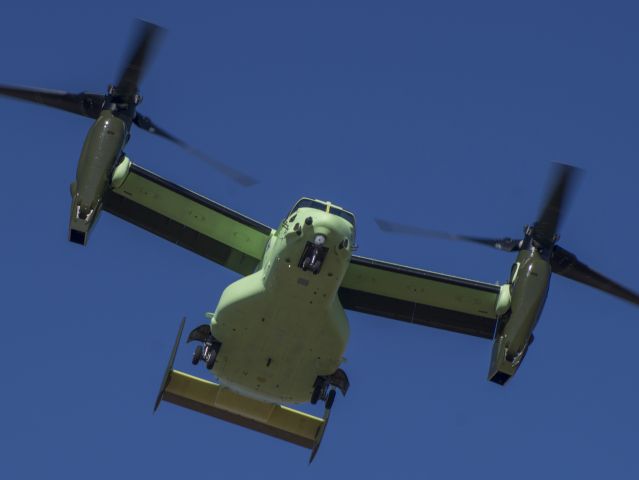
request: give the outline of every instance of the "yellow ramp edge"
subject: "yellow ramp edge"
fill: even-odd
[[[215,383],[198,378],[176,370],[171,370],[169,376],[167,384],[162,395],[162,400],[232,423],[254,430],[309,449],[319,446],[319,442],[324,431],[325,420],[284,406],[266,403],[237,394]]]

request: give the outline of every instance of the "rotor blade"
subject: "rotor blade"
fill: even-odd
[[[0,94],[3,95],[35,103],[41,104],[91,118],[98,118],[104,102],[104,96],[95,94],[83,93],[75,94],[62,91],[43,89],[8,86],[0,85]]]
[[[380,219],[374,219],[382,231],[393,233],[398,233],[402,234],[449,240],[458,240],[482,244],[491,247],[507,252],[518,251],[520,247],[520,240],[513,239],[509,238],[495,239],[453,234],[406,225],[396,223]]]
[[[130,51],[129,58],[123,69],[116,87],[119,95],[126,97],[130,97],[138,93],[138,86],[141,80],[148,62],[150,55],[157,44],[158,36],[162,30],[159,26],[138,19],[136,27],[137,31],[137,38]]]
[[[564,205],[574,185],[575,176],[578,171],[575,167],[563,164],[556,164],[554,175],[553,185],[547,196],[539,217],[534,226],[534,238],[539,242],[546,245],[551,245],[554,243],[564,209]]]
[[[551,260],[552,271],[557,274],[587,285],[628,301],[639,306],[639,294],[636,293],[626,288],[595,271],[577,259],[576,255],[558,246],[555,246]]]
[[[178,145],[194,156],[205,162],[219,172],[230,178],[237,183],[246,187],[258,184],[257,180],[224,163],[219,161],[204,153],[192,147],[185,142],[167,132],[156,125],[146,116],[137,113],[133,120],[136,125],[144,130],[162,137]]]

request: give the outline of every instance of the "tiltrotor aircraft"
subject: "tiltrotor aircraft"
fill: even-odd
[[[557,245],[559,222],[576,169],[562,165],[537,220],[525,229],[523,239],[494,239],[444,234],[378,219],[379,226],[385,231],[467,240],[518,254],[506,284],[500,286],[353,255],[356,222],[352,213],[330,202],[307,198],[300,199],[274,229],[173,183],[131,162],[123,150],[129,139],[132,124],[182,146],[243,186],[254,183],[252,178],[197,151],[136,111],[141,100],[138,85],[160,29],[144,22],[117,84],[110,87],[105,95],[0,86],[0,94],[50,106],[95,119],[85,139],[71,191],[69,241],[83,245],[102,210],[108,212],[242,275],[224,290],[214,313],[207,314],[209,322],[192,329],[186,342],[196,342],[193,364],[203,363],[219,383],[197,378],[172,368],[185,321],[181,323],[155,406],[164,400],[312,449],[311,461],[318,450],[337,391],[346,394],[350,383],[340,366],[350,333],[345,309],[494,340],[488,379],[503,386],[517,371],[533,339],[533,331],[544,305],[552,272],[580,282],[639,305],[639,296],[584,265],[574,254]],[[323,401],[325,408],[321,418],[282,405]]]

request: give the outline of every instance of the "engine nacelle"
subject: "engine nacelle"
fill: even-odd
[[[513,266],[511,274],[510,283],[503,286],[498,297],[496,310],[499,317],[496,329],[488,377],[489,380],[503,386],[516,372],[524,358],[534,338],[532,333],[537,323],[543,309],[547,295],[551,271],[550,264],[534,249],[520,251],[517,261]]]
[[[128,165],[122,166],[126,159],[122,154],[122,150],[127,139],[128,131],[126,123],[108,110],[104,110],[92,126],[87,134],[80,157],[76,174],[76,179],[71,186],[72,199],[69,228],[69,241],[86,246],[88,236],[100,213],[104,193],[112,181],[122,183],[128,171]]]

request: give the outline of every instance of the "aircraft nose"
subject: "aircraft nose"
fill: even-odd
[[[323,225],[317,222],[313,225],[313,229],[309,239],[313,244],[319,247],[330,247],[337,243],[334,238],[337,238],[337,233],[334,229],[327,225]]]
[[[311,241],[316,245],[331,248],[341,243],[344,239],[349,237],[350,233],[345,222],[340,222],[341,219],[330,216],[327,215],[326,218],[320,218],[314,219]]]

